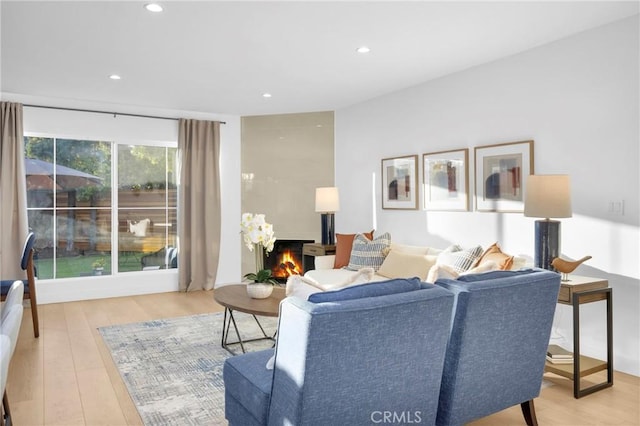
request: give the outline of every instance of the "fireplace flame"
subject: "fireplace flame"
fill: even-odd
[[[276,265],[273,269],[272,272],[275,277],[286,278],[292,275],[301,275],[303,268],[301,263],[296,257],[291,250],[286,249],[282,252],[279,259],[277,260]]]

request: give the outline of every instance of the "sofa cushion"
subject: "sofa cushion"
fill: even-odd
[[[435,255],[439,254],[442,250],[426,246],[418,246],[402,244],[395,242],[391,242],[390,250],[398,252],[405,254],[418,255]]]
[[[397,251],[393,246],[384,260],[377,272],[378,274],[388,278],[405,278],[418,277],[421,281],[425,281],[428,273],[431,268],[436,262],[438,256],[431,256],[423,254],[408,254],[401,251]]]
[[[377,237],[373,240],[369,240],[359,234],[354,238],[351,255],[347,269],[356,270],[367,267],[371,267],[376,271],[381,267],[386,255],[386,249],[388,249],[391,243],[391,235],[387,232]]]
[[[415,277],[410,279],[397,279],[353,286],[338,290],[319,293],[315,293],[309,296],[308,301],[314,303],[319,303],[332,302],[383,296],[417,290],[421,288],[421,280]]]
[[[251,352],[226,359],[223,369],[223,375],[225,386],[225,392],[230,395],[243,407],[249,411],[259,424],[267,424],[267,420],[273,377],[273,370],[268,370],[263,368],[273,353],[273,349],[268,349],[263,351]]]
[[[504,270],[510,270],[514,262],[514,256],[503,253],[500,247],[497,242],[487,248],[482,254],[475,262],[473,266],[475,267],[480,265],[488,261],[492,261],[496,263],[499,269]]]
[[[369,240],[373,240],[373,236],[374,230],[370,232],[361,234],[342,234],[336,233],[336,251],[335,255],[334,268],[338,269],[339,268],[345,267],[349,264],[349,260],[351,255],[353,241],[356,235],[363,235]]]
[[[438,255],[437,264],[442,264],[451,266],[456,272],[460,273],[470,269],[478,257],[480,257],[483,251],[480,245],[473,247],[457,251],[444,251]]]

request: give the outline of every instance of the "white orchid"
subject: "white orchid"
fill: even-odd
[[[267,253],[271,252],[273,250],[276,239],[274,233],[272,224],[266,222],[264,214],[259,214],[245,213],[242,215],[241,226],[241,231],[243,234],[243,239],[248,249],[253,252],[254,246],[258,244],[262,245]]]
[[[268,253],[272,251],[276,240],[273,229],[273,225],[266,222],[264,214],[259,214],[243,213],[241,221],[241,230],[245,244],[250,251],[255,253],[256,266],[257,272],[246,274],[244,277],[256,283],[264,283],[277,284],[277,281],[271,277],[271,270],[267,269],[263,269],[263,252]]]

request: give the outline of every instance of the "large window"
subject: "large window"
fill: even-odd
[[[25,164],[29,225],[36,235],[37,261],[39,279],[63,278],[88,276],[171,267],[166,254],[169,248],[176,244],[176,220],[175,147],[161,146],[126,145],[105,141],[75,140],[58,138],[25,137]]]

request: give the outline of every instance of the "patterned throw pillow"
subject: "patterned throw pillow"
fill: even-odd
[[[351,253],[354,239],[357,234],[342,234],[336,233],[336,250],[334,264],[334,269],[346,267],[349,263]],[[373,231],[366,233],[362,233],[366,238],[373,241],[373,237],[374,229]]]
[[[448,252],[446,251],[439,254],[437,262],[438,265],[446,265],[450,266],[458,273],[464,272],[471,268],[475,261],[482,255],[483,251],[481,246],[474,247],[458,251]]]
[[[359,234],[354,238],[349,264],[348,263],[347,269],[352,270],[358,270],[365,267],[369,267],[376,271],[380,268],[385,258],[386,249],[390,247],[391,241],[391,237],[389,233],[384,233],[371,241]]]

